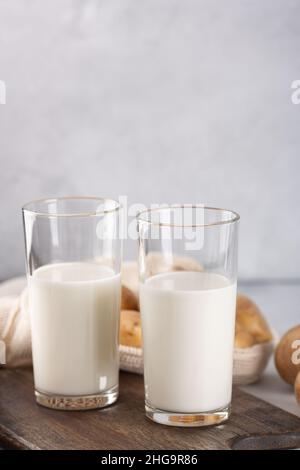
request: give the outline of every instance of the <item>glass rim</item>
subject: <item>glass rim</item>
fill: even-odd
[[[137,221],[151,225],[166,227],[197,228],[215,226],[237,223],[240,219],[240,215],[236,212],[232,210],[216,207],[208,206],[200,204],[175,204],[173,205],[166,205],[162,207],[151,208],[145,209],[139,212],[136,217]],[[228,220],[213,222],[205,224],[179,224],[173,223],[157,222],[149,220],[143,217],[143,215],[165,210],[178,209],[186,209],[203,209],[209,211],[222,212],[226,212],[232,215],[232,218]]]
[[[100,197],[94,196],[61,196],[63,197],[44,198],[32,200],[26,203],[22,207],[22,211],[23,213],[27,212],[41,217],[57,218],[72,217],[92,217],[117,212],[122,208],[121,204],[117,201],[111,198]],[[47,204],[53,202],[59,202],[60,201],[98,201],[103,204],[107,202],[114,203],[116,206],[110,209],[97,210],[93,210],[75,211],[69,213],[63,212],[59,213],[55,212],[47,212],[40,210],[34,208],[34,205],[41,203]]]

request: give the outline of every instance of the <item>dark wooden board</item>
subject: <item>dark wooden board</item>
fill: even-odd
[[[21,369],[12,370],[0,369],[0,445],[5,448],[26,449],[153,449],[212,449],[300,447],[300,419],[290,414],[237,389],[234,393],[233,410],[230,420],[225,424],[216,427],[204,428],[176,428],[155,424],[145,418],[144,411],[143,377],[127,373],[120,373],[120,398],[116,404],[106,409],[92,411],[68,412],[51,410],[36,405],[33,393],[33,380],[31,370]]]

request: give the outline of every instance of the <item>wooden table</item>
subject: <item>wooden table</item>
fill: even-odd
[[[66,412],[47,409],[37,405],[34,400],[32,371],[24,369],[0,369],[0,446],[5,448],[22,449],[140,449],[217,449],[271,447],[300,447],[300,419],[239,390],[235,390],[233,404],[233,413],[228,423],[216,427],[204,428],[175,428],[156,424],[145,418],[143,380],[141,376],[121,372],[120,383],[120,398],[116,404],[106,409],[80,412],[70,411]],[[248,436],[260,436],[259,441],[254,437],[243,439]]]

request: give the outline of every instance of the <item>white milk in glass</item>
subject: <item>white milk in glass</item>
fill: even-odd
[[[233,355],[236,297],[236,283],[230,283],[226,277],[217,274],[197,272],[174,272],[153,276],[140,286],[140,292],[144,353],[145,383],[146,401],[152,408],[179,413],[192,413],[213,411],[227,406],[231,402]]]
[[[118,384],[118,341],[120,298],[120,275],[116,275],[111,268],[91,263],[60,263],[43,266],[35,271],[29,281],[30,303],[34,372],[36,389],[41,392],[72,396],[96,394],[110,389]]]

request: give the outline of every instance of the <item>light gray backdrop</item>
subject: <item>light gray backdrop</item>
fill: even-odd
[[[34,198],[59,195],[129,195],[129,202],[201,202],[234,209],[241,213],[240,277],[245,279],[264,278],[291,279],[300,277],[299,227],[300,107],[291,103],[291,82],[300,78],[300,0],[294,0],[201,0],[0,0],[0,79],[5,80],[7,88],[7,105],[0,105],[0,280],[24,272],[22,228],[20,210],[23,203]],[[126,247],[126,258],[136,255],[133,243]]]

